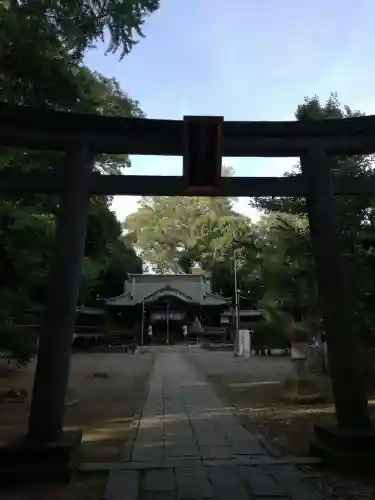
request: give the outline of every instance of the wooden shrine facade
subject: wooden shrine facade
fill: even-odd
[[[3,103],[0,107],[0,145],[26,149],[65,151],[65,166],[61,171],[44,174],[23,174],[9,170],[0,173],[0,191],[18,193],[34,191],[61,194],[56,233],[56,247],[51,265],[50,285],[39,349],[27,437],[27,442],[35,445],[41,458],[41,445],[46,445],[46,458],[51,451],[53,443],[58,447],[62,440],[65,400],[69,375],[69,360],[75,317],[80,269],[84,248],[89,194],[131,195],[279,196],[302,196],[306,197],[321,305],[328,342],[328,354],[338,426],[334,429],[317,429],[315,449],[324,456],[334,456],[336,460],[350,456],[352,462],[358,461],[365,448],[367,462],[371,453],[375,456],[375,436],[370,423],[357,342],[355,317],[341,249],[341,239],[334,195],[375,195],[375,177],[358,178],[335,176],[330,172],[329,155],[349,155],[373,153],[375,149],[375,116],[310,122],[228,122],[219,117],[187,117],[183,120],[161,120],[96,116],[10,106]],[[166,155],[183,156],[184,172],[182,177],[134,176],[115,176],[92,173],[95,161],[100,153],[124,153],[136,155]],[[303,175],[283,178],[220,178],[222,157],[246,157],[251,156],[276,157],[300,157]],[[4,453],[4,464],[9,456],[8,448]]]
[[[221,314],[230,306],[231,301],[212,293],[210,280],[203,275],[193,274],[167,274],[163,275],[151,274],[130,274],[124,285],[124,291],[121,296],[105,299],[106,314],[113,326],[121,332],[121,328],[133,331],[139,345],[150,344],[172,344],[182,342],[196,336],[194,325],[197,317],[203,328],[209,326],[220,326]],[[183,332],[186,326],[186,338]]]

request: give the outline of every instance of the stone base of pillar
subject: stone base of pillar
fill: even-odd
[[[335,428],[329,428],[316,426],[314,440],[311,446],[311,453],[316,456],[322,459],[324,463],[335,469],[352,473],[366,474],[375,470],[375,433],[372,429],[366,432],[345,432]]]
[[[5,485],[10,485],[21,482],[64,482],[69,481],[72,473],[78,466],[77,452],[82,440],[82,431],[73,431],[65,432],[59,441],[45,444],[31,442],[27,437],[23,437],[4,446],[0,447],[0,484]]]

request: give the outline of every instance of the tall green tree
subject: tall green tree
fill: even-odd
[[[56,215],[58,206],[58,197],[30,192],[20,196],[4,195],[0,201],[0,233],[2,244],[7,252],[13,257],[20,279],[22,292],[32,302],[44,301],[48,273],[49,255],[53,245]],[[121,248],[126,263],[129,258],[129,252],[133,252],[136,265],[131,265],[128,272],[139,270],[138,260],[131,246],[125,246],[121,239],[121,228],[110,208],[111,198],[94,196],[90,199],[87,235],[86,253],[83,265],[81,301],[85,299],[92,301],[95,296],[101,293],[109,268],[113,269],[113,262],[107,259],[106,252],[112,253],[111,246],[116,241],[115,261],[119,264],[123,259],[119,256]],[[116,81],[82,67],[75,74],[79,98],[78,104],[74,104],[79,111],[125,116],[142,116],[142,112],[137,102],[130,99],[120,88]],[[24,152],[15,148],[7,148],[0,153],[0,170],[10,169],[19,171],[40,172],[47,172],[62,166],[63,156],[57,153],[49,153],[29,151]],[[128,155],[101,155],[97,157],[95,168],[105,173],[119,173],[129,165]],[[114,295],[119,289],[118,285],[113,290]],[[122,277],[117,264],[117,275]],[[123,272],[127,271],[125,266]]]
[[[369,338],[373,337],[374,323],[374,266],[373,256],[375,247],[374,197],[336,196],[336,202],[340,218],[340,223],[343,241],[343,249],[350,281],[352,294],[355,301],[360,332],[363,337]],[[304,289],[305,302],[313,305],[312,310],[307,308],[307,314],[313,322],[317,315],[316,298],[316,287],[313,283],[314,269],[313,259],[308,258],[307,244],[309,237],[308,226],[303,231],[303,245],[301,238],[301,228],[292,230],[285,227],[277,233],[278,248],[283,248],[286,234],[289,248],[294,250],[288,262],[280,258],[276,267],[282,275],[286,273],[288,280],[280,287],[280,283],[268,286],[268,295],[276,294],[282,302],[287,294],[299,295],[298,286]],[[341,106],[336,95],[332,94],[326,103],[322,104],[318,97],[309,98],[297,108],[296,117],[300,121],[323,119],[345,119],[362,115],[359,111],[354,111],[346,106]],[[364,155],[330,157],[330,167],[334,176],[365,177],[374,174],[373,157]],[[306,221],[306,207],[304,198],[261,198],[253,202],[253,206],[270,214],[282,213]],[[295,175],[301,172],[300,164],[296,164],[294,172],[285,175]],[[279,276],[275,268],[272,273],[274,277]],[[279,255],[275,248],[275,256]]]
[[[82,268],[82,275],[80,293],[80,303],[85,304],[95,303],[98,297],[111,297],[119,295],[123,292],[124,284],[127,273],[142,273],[142,262],[131,245],[127,244],[123,241],[121,224],[111,210],[104,197],[97,197],[91,201],[87,229],[85,255]]]
[[[234,297],[234,269],[236,260],[238,287],[242,292],[244,306],[255,307],[261,296],[261,289],[259,277],[256,272],[257,250],[256,241],[257,235],[255,227],[248,218],[235,212],[229,199],[182,197],[178,198],[164,197],[149,197],[142,200],[140,208],[125,220],[126,238],[133,241],[144,261],[148,261],[156,272],[177,272],[192,273],[198,269],[211,277],[213,291],[228,297]]]
[[[225,198],[193,197],[143,197],[136,212],[127,217],[124,223],[124,228],[128,234],[128,238],[132,238],[140,252],[142,259],[150,264],[151,268],[158,272],[164,273],[169,272],[181,272],[180,259],[188,249],[190,240],[192,236],[192,228],[200,217],[205,216],[216,218],[232,214],[232,200]],[[230,169],[224,169],[224,175],[231,175]]]
[[[186,255],[190,260],[190,265],[197,264],[203,270],[211,276],[213,290],[227,297],[234,297],[234,269],[236,265],[238,289],[242,290],[246,306],[255,301],[255,296],[250,294],[256,279],[255,266],[257,255],[256,234],[255,227],[249,218],[233,212],[224,216],[212,214],[200,217],[191,228],[191,235]]]
[[[10,0],[0,3],[0,75],[1,81],[0,100],[12,104],[29,105],[38,108],[48,107],[59,110],[103,114],[115,116],[144,116],[138,104],[122,91],[117,81],[94,72],[82,65],[83,53],[99,39],[106,39],[108,52],[120,51],[120,57],[127,54],[140,36],[144,17],[156,10],[159,4],[158,0],[107,0],[74,2],[70,0],[56,1]],[[32,302],[43,300],[48,270],[49,253],[53,243],[58,197],[25,192],[22,196],[3,196],[0,202],[0,234],[2,247],[12,259],[20,277],[20,288],[17,293],[17,304],[21,296]],[[110,210],[110,197],[93,197],[90,203],[86,250],[83,266],[81,295],[91,300],[96,294],[118,292],[123,273],[140,269],[140,262],[131,246],[125,245],[121,238],[121,228]],[[63,155],[56,153],[21,151],[14,148],[8,148],[0,152],[0,170],[10,169],[19,171],[44,172],[61,168],[63,161]],[[95,168],[105,173],[119,173],[131,163],[126,155],[97,155]],[[107,235],[104,241],[103,232]]]
[[[273,214],[262,218],[258,225],[258,237],[257,244],[259,252],[258,266],[260,278],[264,288],[264,295],[259,305],[281,322],[281,318],[292,315],[293,310],[301,310],[305,316],[315,323],[319,322],[319,310],[312,251],[307,218],[288,214]]]
[[[353,110],[347,106],[342,106],[338,99],[336,94],[331,94],[326,103],[322,104],[317,96],[310,98],[306,98],[304,103],[298,106],[296,112],[296,119],[299,121],[307,121],[337,119],[344,119],[353,117],[357,117],[362,115],[359,111]],[[343,230],[351,232],[355,232],[360,226],[362,221],[368,215],[373,203],[372,197],[363,197],[348,196],[344,197],[337,197],[338,206]],[[373,160],[372,156],[364,155],[345,156],[340,156],[330,157],[330,167],[333,174],[337,177],[350,175],[352,177],[364,177],[373,173]],[[306,215],[306,206],[304,198],[297,197],[262,197],[250,202],[254,207],[266,212],[282,212],[296,214]],[[286,173],[285,176],[294,176],[301,173],[301,164],[298,162],[291,173]]]

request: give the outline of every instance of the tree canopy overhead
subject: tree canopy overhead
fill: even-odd
[[[141,199],[138,210],[127,217],[124,223],[124,228],[127,233],[127,238],[132,240],[140,250],[140,254],[143,260],[148,262],[154,271],[163,273],[168,272],[181,272],[180,258],[187,253],[192,235],[192,229],[203,216],[217,218],[233,214],[232,200],[228,198],[196,197],[188,197],[148,196]],[[232,169],[223,166],[223,176],[232,176]]]
[[[291,309],[290,303],[298,303],[304,311],[305,320],[316,328],[319,322],[320,314],[315,281],[315,267],[310,246],[309,230],[306,215],[306,207],[304,198],[276,198],[259,198],[252,202],[253,206],[269,214],[271,219],[267,218],[267,225],[271,224],[267,231],[268,236],[263,238],[263,242],[261,275],[264,283],[265,295],[262,305],[270,311],[275,323],[280,322],[280,316]],[[351,290],[356,309],[361,338],[374,337],[374,300],[375,290],[373,281],[375,238],[374,197],[366,196],[336,196],[336,202],[339,213],[344,253],[351,286]],[[326,102],[322,103],[318,97],[306,98],[304,103],[297,107],[296,120],[341,119],[362,115],[359,111],[353,111],[347,106],[342,106],[336,95],[332,94]],[[330,156],[330,165],[333,175],[337,177],[343,176],[362,177],[374,175],[373,155]],[[295,175],[301,172],[300,164],[296,164],[294,171],[285,175]],[[270,238],[277,242],[270,255]]]
[[[133,237],[139,250],[143,260],[147,261],[156,272],[180,272],[179,258],[188,248],[192,227],[200,217],[208,213],[215,215],[226,215],[231,213],[231,203],[226,199],[187,197],[144,197],[141,201],[138,210],[126,219],[124,227]]]
[[[129,53],[136,43],[138,38],[143,36],[142,29],[144,18],[158,9],[160,4],[159,0],[50,0],[5,0],[1,3],[0,12],[5,21],[22,21],[21,28],[27,28],[26,34],[32,35],[34,42],[41,41],[59,44],[60,50],[80,60],[87,48],[91,47],[98,40],[107,41],[107,52],[115,53],[119,50],[122,57]]]

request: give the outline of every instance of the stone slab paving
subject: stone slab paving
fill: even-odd
[[[193,500],[197,499],[218,500],[231,498],[241,500],[322,500],[321,495],[316,492],[302,473],[292,465],[271,456],[251,432],[243,426],[231,408],[224,405],[204,378],[184,357],[182,353],[172,350],[158,353],[149,385],[149,391],[142,414],[132,438],[125,444],[120,463],[110,472],[103,500],[149,500],[154,499]]]

